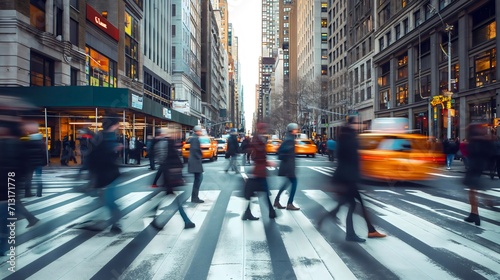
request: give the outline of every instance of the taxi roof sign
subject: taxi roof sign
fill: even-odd
[[[409,122],[408,118],[398,117],[388,117],[384,118],[377,118],[372,121],[371,132],[391,132],[402,133],[409,132]]]

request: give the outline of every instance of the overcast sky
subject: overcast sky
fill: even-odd
[[[255,108],[255,86],[258,82],[258,59],[261,53],[261,0],[228,0],[229,12],[229,22],[233,24],[233,31],[238,38],[239,47],[240,73],[241,78],[244,89],[244,105],[246,124],[246,132],[251,131],[252,119]]]

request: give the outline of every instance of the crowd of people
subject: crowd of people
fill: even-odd
[[[238,174],[241,170],[237,158],[242,153],[242,165],[254,164],[249,173],[259,195],[265,196],[269,219],[275,219],[278,215],[277,209],[296,211],[301,209],[293,202],[299,184],[296,171],[295,139],[300,129],[296,123],[287,124],[284,140],[278,150],[278,164],[267,159],[265,135],[269,132],[269,126],[265,123],[258,123],[253,137],[242,137],[239,144],[237,130],[232,130],[228,142],[228,164],[224,171],[231,170]],[[90,223],[83,228],[94,230],[102,230],[110,226],[113,233],[121,233],[119,221],[122,214],[116,202],[118,196],[117,189],[120,176],[119,157],[127,147],[123,145],[123,139],[117,139],[120,117],[109,112],[102,120],[103,131],[95,133],[87,129],[80,132],[81,171],[87,171],[90,175],[92,188],[98,190],[98,197],[112,216],[104,224]],[[330,161],[337,160],[337,167],[330,181],[330,189],[337,201],[337,206],[324,216],[318,219],[320,228],[325,218],[331,217],[337,222],[337,213],[345,203],[348,207],[346,222],[346,241],[365,242],[353,229],[353,214],[358,200],[368,229],[367,238],[382,238],[387,235],[376,231],[359,191],[359,182],[361,178],[358,134],[360,124],[357,117],[349,117],[346,123],[341,129],[337,142],[330,138],[324,145]],[[0,170],[3,177],[14,176],[24,191],[24,197],[33,196],[32,185],[36,185],[36,196],[41,197],[43,193],[42,175],[43,167],[47,165],[49,157],[37,123],[24,120],[13,115],[0,115]],[[494,141],[486,126],[479,124],[470,124],[467,129],[467,140],[447,139],[443,142],[443,152],[446,156],[446,166],[449,170],[458,152],[467,168],[463,183],[469,197],[470,215],[463,220],[480,225],[478,197],[485,186],[481,175],[494,164],[500,179],[500,139]],[[183,165],[178,150],[180,144],[178,140],[179,129],[171,127],[159,129],[154,137],[149,135],[146,147],[151,170],[158,170],[151,187],[155,188],[162,187],[165,195],[176,195],[175,188],[186,188],[183,172]],[[202,187],[204,169],[199,138],[203,132],[202,126],[194,126],[190,145],[190,151],[186,171],[195,177],[191,190],[191,203],[204,203],[199,194]],[[274,200],[270,198],[270,188],[267,180],[269,166],[278,167],[278,176],[283,177],[282,183]],[[28,219],[28,228],[33,226],[40,221],[25,208],[18,194],[16,198],[16,216]],[[0,219],[6,222],[7,216],[8,191],[6,186],[0,191]],[[70,158],[74,151],[74,145],[69,138],[64,140],[62,164],[75,159]],[[175,197],[177,210],[184,220],[186,230],[195,226],[183,209],[181,198]],[[254,221],[260,219],[252,214],[250,201],[252,197],[247,197],[249,202],[242,215],[242,220]],[[4,226],[1,230],[1,252],[5,253],[7,246],[7,232]],[[133,140],[135,150],[142,151],[142,142],[138,138]],[[288,189],[288,200],[282,205],[281,196]],[[163,227],[154,220],[152,226],[159,229]]]

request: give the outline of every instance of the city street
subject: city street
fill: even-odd
[[[481,226],[462,221],[469,213],[468,196],[461,183],[464,169],[460,161],[455,161],[450,172],[444,168],[436,168],[432,180],[421,182],[362,182],[362,195],[378,231],[387,234],[387,238],[367,239],[365,243],[345,242],[345,217],[348,209],[344,206],[338,214],[339,222],[327,218],[320,226],[318,219],[337,205],[327,183],[336,168],[325,156],[318,155],[314,158],[297,157],[298,188],[294,203],[301,211],[277,210],[278,216],[274,221],[268,218],[265,200],[252,198],[252,211],[259,221],[242,221],[241,216],[248,202],[242,197],[243,178],[251,172],[251,165],[241,166],[242,173],[223,172],[228,162],[222,155],[217,161],[203,163],[205,171],[200,194],[205,203],[195,204],[189,200],[193,176],[186,173],[187,184],[184,190],[177,192],[189,217],[197,226],[192,229],[184,229],[184,222],[175,209],[174,198],[150,187],[156,171],[148,170],[147,159],[139,167],[123,167],[120,179],[118,204],[123,216],[120,222],[123,233],[111,233],[109,227],[102,231],[92,231],[80,228],[86,221],[108,217],[107,210],[100,206],[97,197],[78,191],[87,181],[76,177],[77,167],[50,167],[45,169],[43,176],[44,188],[43,197],[22,198],[20,189],[18,197],[41,222],[27,229],[25,219],[16,222],[16,242],[15,273],[9,271],[8,257],[1,257],[0,279],[312,279],[500,279],[500,182],[498,178],[489,183],[499,185],[484,193],[496,206],[487,206],[480,200]],[[360,238],[367,238],[367,229],[360,212],[358,203],[354,217],[355,229]],[[285,179],[274,175],[276,171],[270,168],[269,183],[273,199]],[[157,212],[159,222],[166,225],[161,231],[151,226],[155,208],[161,202]],[[288,198],[286,191],[280,201],[284,205]],[[278,162],[276,156],[268,156],[272,160]]]

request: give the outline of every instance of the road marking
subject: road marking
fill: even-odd
[[[463,178],[463,176],[448,175],[436,173],[425,173],[427,174],[441,177],[450,178]]]

